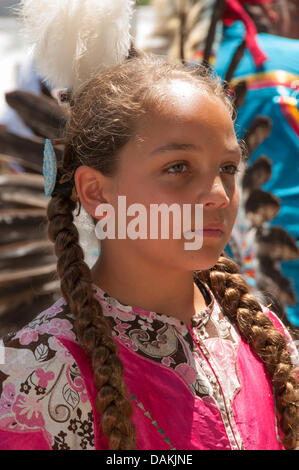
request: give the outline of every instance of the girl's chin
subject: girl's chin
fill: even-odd
[[[186,261],[187,269],[192,271],[199,270],[208,270],[215,266],[216,262],[217,263],[222,251],[218,253],[213,255],[205,256],[195,256],[190,259]]]

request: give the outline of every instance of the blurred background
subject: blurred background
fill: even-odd
[[[14,13],[14,8],[17,8],[20,2],[16,0],[0,0],[0,58],[1,62],[0,91],[0,117],[7,108],[4,93],[14,89],[18,82],[18,78],[20,75],[20,70],[26,62],[26,58],[31,50],[24,39],[21,29],[21,25]],[[151,43],[157,42],[154,38],[150,38],[155,22],[155,13],[153,8],[148,0],[137,2],[143,8],[138,8],[136,12],[136,17],[132,26],[134,35],[136,39],[136,47],[142,49],[151,47]]]
[[[236,134],[246,144],[248,156],[247,168],[240,177],[241,201],[237,223],[225,252],[239,263],[241,271],[254,292],[265,305],[269,305],[289,327],[299,346],[299,111],[298,106],[299,84],[299,0],[145,0],[136,3],[136,12],[131,26],[135,49],[165,55],[172,61],[183,61],[187,66],[194,67],[203,64],[220,76],[236,108]],[[45,138],[62,138],[66,117],[64,110],[58,103],[56,92],[36,72],[29,47],[26,43],[13,8],[19,4],[16,0],[0,0],[0,277],[0,337],[19,328],[61,296],[53,248],[46,235],[46,209],[48,201],[44,195],[42,169],[42,161]],[[81,237],[88,264],[92,265],[97,255],[97,247],[92,247]],[[55,150],[60,158],[63,148],[59,145]]]

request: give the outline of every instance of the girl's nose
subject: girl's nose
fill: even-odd
[[[210,185],[207,185],[203,192],[201,192],[200,202],[203,206],[213,208],[224,208],[228,206],[230,202],[230,198],[229,197],[226,189],[223,183],[221,176],[218,175],[213,181]]]

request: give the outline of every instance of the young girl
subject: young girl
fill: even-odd
[[[298,422],[298,387],[293,365],[296,359],[296,351],[288,333],[276,316],[252,296],[235,263],[222,254],[231,232],[238,208],[238,190],[235,176],[240,165],[241,155],[232,120],[232,107],[219,82],[208,75],[181,65],[170,64],[158,57],[145,56],[130,59],[90,79],[73,98],[65,142],[63,170],[71,179],[68,185],[57,186],[48,205],[49,237],[55,245],[62,297],[22,330],[5,338],[5,361],[0,367],[1,390],[0,409],[0,449],[116,449],[168,450],[223,449],[246,450],[295,448]],[[82,205],[97,224],[101,217],[96,215],[98,205],[105,203],[113,205],[118,217],[117,204],[119,195],[126,196],[127,206],[137,202],[148,208],[153,204],[201,204],[203,208],[203,244],[200,250],[184,250],[185,239],[102,239],[99,258],[91,270],[85,262],[73,216],[75,209]]]

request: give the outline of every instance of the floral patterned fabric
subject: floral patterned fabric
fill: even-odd
[[[20,436],[20,447],[22,438],[22,433],[26,434],[36,430],[41,430],[49,448],[56,449],[94,449],[93,416],[83,378],[73,357],[58,339],[59,336],[75,341],[75,335],[73,331],[73,319],[66,310],[66,303],[62,297],[51,307],[42,313],[32,322],[15,334],[11,334],[4,338],[5,352],[5,363],[0,365],[0,429],[13,432],[15,436]]]
[[[240,392],[244,388],[239,367],[239,351],[241,339],[237,331],[223,314],[211,291],[205,286],[198,284],[207,299],[207,307],[193,316],[192,323],[188,327],[176,318],[126,305],[111,297],[97,286],[93,285],[96,299],[100,302],[104,315],[110,322],[115,340],[119,343],[122,362],[132,363],[131,355],[135,356],[134,365],[140,376],[145,373],[144,367],[148,368],[148,374],[158,370],[156,397],[154,402],[148,402],[146,385],[143,390],[138,377],[124,376],[135,410],[137,433],[143,436],[138,448],[176,448],[180,448],[167,423],[167,417],[163,411],[162,400],[159,406],[159,386],[161,401],[166,381],[177,380],[175,389],[183,385],[181,396],[185,394],[190,403],[192,427],[196,437],[189,447],[187,435],[186,448],[223,448],[237,450],[247,448],[247,439],[240,424],[243,419],[237,414],[235,397],[244,401]],[[73,329],[74,319],[65,300],[61,297],[56,303],[43,312],[32,322],[16,333],[12,333],[4,339],[4,364],[0,364],[0,449],[90,449],[105,448],[105,440],[101,440],[95,417],[94,397],[92,391],[90,365],[87,357],[78,343]],[[209,428],[209,432],[215,436],[219,435],[214,444],[201,442],[196,432],[196,412],[193,403],[200,408],[203,404],[212,410],[214,430]],[[297,360],[296,350],[287,332],[279,321],[279,325],[287,336],[293,360]],[[176,389],[167,390],[167,396],[176,401]],[[282,445],[276,440],[276,429],[273,437],[278,449]],[[155,441],[159,436],[163,441]],[[270,312],[277,323],[277,318]]]

